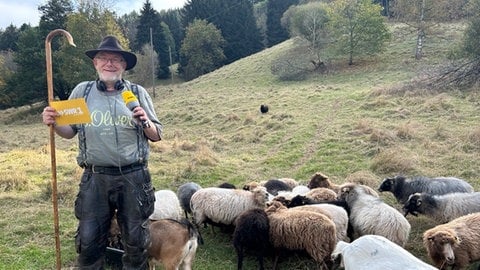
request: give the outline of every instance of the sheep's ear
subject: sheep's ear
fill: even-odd
[[[422,199],[421,198],[417,198],[416,203],[416,205],[417,207],[421,205],[422,203]]]
[[[461,239],[456,235],[454,237],[455,242],[459,244],[461,243]]]

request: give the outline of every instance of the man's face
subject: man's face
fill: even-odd
[[[101,51],[96,54],[93,60],[94,66],[96,70],[100,80],[107,82],[115,82],[122,79],[122,75],[126,68],[126,62],[121,54],[112,52],[103,52]]]

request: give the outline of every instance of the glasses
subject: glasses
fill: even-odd
[[[94,58],[102,64],[105,64],[109,62],[110,61],[113,65],[117,65],[125,61],[121,58],[112,58],[100,57],[96,57]]]

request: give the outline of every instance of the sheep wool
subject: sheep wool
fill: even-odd
[[[442,223],[448,222],[458,217],[472,213],[480,212],[480,192],[476,192],[472,193],[452,193],[440,195],[432,195],[424,193],[416,193],[411,195],[404,206],[405,216],[409,213],[415,215],[419,213],[423,214],[433,219]]]
[[[268,195],[264,187],[258,187],[251,191],[235,189],[227,189],[215,187],[210,187],[201,189],[194,193],[191,199],[190,205],[193,215],[194,220],[197,225],[204,223],[208,220],[219,224],[232,225],[237,217],[243,212],[250,209],[261,208],[263,209],[268,199]]]
[[[334,248],[336,241],[336,233],[335,224],[329,218],[322,214],[306,211],[299,211],[287,208],[278,201],[272,201],[265,211],[268,215],[270,226],[270,237],[272,245],[277,249],[282,248],[293,250],[304,250],[318,263],[324,265],[326,261],[330,261],[330,255]],[[273,269],[275,269],[278,262],[278,256],[276,256]]]
[[[423,244],[435,266],[445,270],[448,265],[455,269],[465,269],[469,264],[480,260],[480,213],[474,213],[457,218],[448,223],[439,225],[424,232],[423,237]]]
[[[340,265],[346,270],[405,270],[409,269],[422,270],[434,270],[436,268],[422,261],[401,247],[382,236],[376,235],[366,235],[357,239],[351,243],[347,243],[342,241],[338,242],[332,254],[332,258],[335,262],[340,261]]]
[[[432,178],[421,176],[410,177],[408,178],[404,176],[396,176],[392,178],[385,178],[377,189],[381,192],[391,192],[400,204],[404,204],[408,200],[409,196],[415,193],[428,193],[432,195],[440,195],[449,193],[462,192],[469,193],[474,191],[472,186],[464,180],[453,177],[436,177]]]
[[[407,243],[411,227],[408,221],[399,211],[382,201],[381,199],[366,193],[364,188],[356,184],[351,184],[347,186],[343,186],[339,197],[346,201],[350,209],[350,222],[357,237],[360,236],[369,234],[380,235],[385,237],[391,241],[403,247]]]
[[[154,212],[148,217],[152,220],[169,219],[180,220],[182,217],[182,209],[178,198],[175,192],[171,190],[166,189],[164,190],[159,190],[155,192],[155,197]]]

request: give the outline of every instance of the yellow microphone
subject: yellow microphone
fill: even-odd
[[[140,105],[139,102],[137,98],[133,93],[132,91],[128,90],[122,92],[122,97],[128,109],[129,109],[132,111],[137,107],[141,106]],[[150,126],[149,121],[145,120],[141,120],[143,128],[149,128]]]

